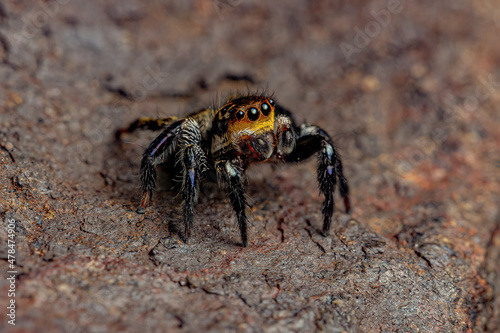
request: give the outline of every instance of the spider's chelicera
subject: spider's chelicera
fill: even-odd
[[[222,107],[204,109],[181,119],[173,117],[159,119],[143,118],[137,120],[126,129],[117,131],[119,134],[141,128],[164,131],[148,146],[143,155],[140,170],[143,195],[137,213],[144,213],[151,199],[156,182],[156,165],[173,158],[181,165],[184,230],[182,237],[185,242],[189,238],[193,222],[194,209],[198,199],[200,187],[204,181],[215,179],[226,192],[236,214],[243,247],[248,245],[246,212],[247,202],[244,185],[245,171],[249,164],[255,162],[300,162],[318,153],[317,177],[321,193],[325,196],[322,211],[324,217],[322,231],[325,236],[329,233],[335,205],[333,193],[337,184],[345,205],[346,212],[350,212],[349,191],[348,182],[344,176],[341,160],[328,134],[322,129],[316,126],[307,124],[297,125],[289,111],[277,104],[273,96],[257,95],[230,97]]]

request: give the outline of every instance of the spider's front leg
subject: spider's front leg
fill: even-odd
[[[194,210],[198,200],[199,194],[200,183],[204,178],[209,168],[207,157],[201,146],[202,136],[199,125],[196,121],[188,117],[180,127],[178,142],[178,161],[182,161],[183,173],[182,193],[183,203],[183,214],[185,230],[184,231],[183,240],[185,243],[189,239],[193,222]]]
[[[225,189],[227,193],[233,208],[236,213],[242,241],[242,246],[246,247],[248,242],[247,229],[247,220],[246,211],[247,201],[243,184],[245,178],[244,171],[241,160],[239,158],[234,160],[220,160],[215,163],[215,167],[220,186]]]
[[[193,224],[193,219],[195,206],[198,200],[199,194],[200,181],[204,178],[206,173],[209,169],[206,155],[197,141],[186,145],[180,152],[182,156],[183,170],[182,199],[183,197],[183,213],[185,229],[183,237],[183,241],[186,243],[190,235]]]
[[[338,180],[339,192],[344,200],[346,213],[350,213],[349,187],[346,179],[343,173],[342,163],[340,157],[335,149],[331,139],[327,133],[319,127],[303,124],[299,129],[299,133],[294,150],[284,158],[286,162],[297,162],[308,158],[318,151],[318,162],[317,176],[321,193],[325,195],[322,211],[324,219],[322,231],[324,235],[328,235],[331,225],[331,221],[335,207],[334,197],[333,194]]]
[[[186,118],[173,123],[164,130],[148,147],[144,153],[141,163],[141,180],[143,192],[141,203],[136,212],[143,214],[150,201],[154,189],[156,184],[156,172],[155,167],[170,157],[176,152],[177,154],[176,159],[183,166],[182,177],[183,181],[182,185],[183,213],[185,229],[182,237],[185,242],[188,240],[192,228],[194,211],[199,195],[200,182],[205,178],[209,168],[207,157],[201,146],[202,136],[198,123],[193,118]]]

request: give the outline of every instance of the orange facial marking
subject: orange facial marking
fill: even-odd
[[[252,103],[249,103],[245,105],[237,105],[234,114],[238,112],[244,112],[244,116],[240,119],[235,116],[231,117],[228,122],[228,134],[232,135],[233,133],[237,133],[242,132],[248,135],[254,134],[258,134],[269,131],[273,131],[274,127],[274,107],[270,106],[268,100],[263,98],[263,100]],[[254,120],[249,120],[249,113],[252,108],[258,109],[258,118]],[[262,113],[262,106],[266,102],[270,109],[268,116]]]
[[[253,147],[245,148],[248,144],[259,136],[263,135],[267,133],[274,137],[275,117],[275,103],[272,97],[258,96],[243,96],[231,98],[220,108],[216,112],[216,116],[218,121],[225,124],[226,128],[222,124],[223,132],[214,136],[211,148],[213,152],[217,152],[229,146],[237,147],[238,146],[242,149],[252,153],[256,159],[261,159],[262,152],[252,151]]]
[[[248,130],[257,134],[267,131],[272,131],[274,127],[274,112],[272,112],[267,116],[261,115],[257,120],[251,121],[246,117],[240,120],[236,119],[232,120],[228,123],[229,127],[227,131],[231,133]]]

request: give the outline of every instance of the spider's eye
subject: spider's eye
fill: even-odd
[[[271,110],[270,106],[266,103],[262,104],[261,108],[262,112],[265,116],[268,116],[269,115]]]
[[[223,117],[226,113],[228,109],[228,107],[226,106],[222,108],[220,112],[220,113]]]
[[[236,113],[236,118],[240,120],[244,118],[245,114],[245,112],[241,110]]]
[[[254,121],[258,119],[259,117],[259,110],[253,107],[251,108],[250,108],[248,112],[248,116],[249,120]]]
[[[274,106],[275,102],[273,99],[269,99],[269,104],[270,102],[271,106]]]

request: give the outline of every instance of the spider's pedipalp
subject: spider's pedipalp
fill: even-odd
[[[201,146],[202,142],[202,134],[198,122],[192,118],[186,118],[185,122],[180,126],[178,144],[178,152],[177,161],[182,162],[183,172],[182,196],[183,200],[183,214],[185,230],[182,238],[186,243],[189,238],[193,224],[194,209],[198,201],[200,184],[201,180],[205,178],[205,175],[209,169],[207,157]]]
[[[291,153],[294,149],[296,144],[297,136],[297,131],[294,119],[290,111],[279,105],[275,104],[273,99],[274,106],[276,111],[275,126],[274,130],[276,138],[276,153],[282,158]]]
[[[296,143],[297,138],[297,134],[295,130],[293,120],[290,115],[286,114],[282,114],[278,113],[275,120],[275,130],[274,130],[277,142],[276,143],[276,153],[278,156],[278,158],[282,158],[289,154],[294,150]],[[283,109],[277,107],[278,112],[281,111],[286,111]]]

